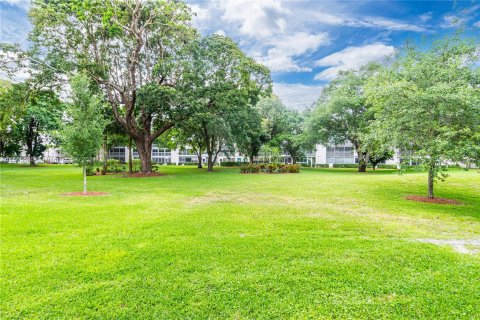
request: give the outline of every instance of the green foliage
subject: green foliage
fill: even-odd
[[[188,49],[191,42],[197,38],[198,34],[190,25],[191,11],[185,1],[165,0],[123,1],[82,0],[74,1],[50,1],[34,0],[29,14],[34,28],[30,34],[31,42],[43,48],[45,61],[50,65],[54,65],[59,76],[84,70],[103,92],[104,97],[108,100],[113,115],[116,121],[128,135],[134,139],[142,162],[142,172],[149,172],[151,168],[150,152],[153,141],[190,114],[190,105],[181,99],[181,88],[192,88],[182,81],[190,78],[186,75],[186,63],[192,59]]]
[[[364,169],[367,164],[370,147],[368,141],[373,139],[369,136],[370,124],[374,119],[374,114],[371,110],[368,104],[365,96],[363,87],[371,76],[379,69],[379,65],[371,63],[357,70],[341,71],[336,79],[331,82],[325,87],[309,120],[308,129],[310,139],[321,143],[325,145],[332,144],[342,144],[346,142],[352,143],[358,154],[358,158]]]
[[[108,159],[107,162],[107,172],[114,173],[126,172],[125,171],[125,165],[120,162],[119,160],[115,159]]]
[[[271,84],[270,74],[268,69],[246,56],[231,39],[218,35],[212,35],[203,38],[193,44],[191,49],[193,56],[184,76],[186,88],[183,90],[185,103],[193,107],[195,111],[188,120],[183,122],[180,128],[184,133],[180,141],[184,141],[186,137],[192,137],[193,147],[205,149],[208,155],[208,166],[211,171],[219,152],[232,150],[236,142],[241,145],[245,142],[246,132],[251,130],[249,119],[252,105],[256,103],[261,95],[269,93]]]
[[[65,125],[62,134],[62,149],[74,162],[81,166],[85,166],[91,163],[96,155],[101,146],[101,139],[106,123],[101,112],[102,100],[98,95],[92,93],[89,80],[87,76],[83,74],[78,74],[71,79],[72,97],[72,102],[67,111],[70,122]]]
[[[10,156],[15,154],[19,154],[24,145],[26,148],[26,155],[29,156],[31,165],[35,165],[35,158],[41,157],[46,147],[45,142],[45,136],[53,134],[60,126],[60,121],[63,109],[63,105],[53,91],[45,89],[37,89],[32,82],[26,82],[15,84],[11,84],[3,81],[0,85],[0,154],[4,156]]]
[[[93,170],[95,169],[91,166],[87,166],[89,167],[86,167],[86,175],[89,176],[95,176],[96,174],[96,170]]]
[[[425,51],[409,46],[399,53],[391,65],[382,69],[376,76],[370,79],[365,89],[368,101],[373,105],[377,121],[372,125],[372,129],[380,139],[401,151],[413,153],[422,166],[429,170],[429,196],[433,197],[433,178],[442,180],[446,177],[443,171],[447,160],[462,161],[468,159],[478,161],[480,154],[478,153],[480,125],[480,80],[477,76],[479,56],[478,45],[470,41],[455,37],[436,42],[429,50]]]
[[[377,163],[376,168],[381,169],[395,169],[395,170],[397,169],[397,165],[395,164],[378,164]]]
[[[240,173],[271,173],[269,174],[278,173],[299,173],[301,165],[295,164],[291,164],[271,163],[266,164],[245,164],[240,167]]]
[[[230,161],[223,161],[219,163],[221,164],[220,165],[224,167],[234,167],[241,166],[245,164],[244,162]]]
[[[357,168],[360,166],[357,164],[333,164],[333,168]]]

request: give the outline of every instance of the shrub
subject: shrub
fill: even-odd
[[[299,173],[300,171],[300,165],[296,164],[290,164],[286,166],[286,169],[288,173]]]
[[[125,170],[124,165],[121,164],[119,160],[115,159],[110,159],[108,160],[107,161],[107,172],[112,172],[117,173],[126,171]]]
[[[220,162],[220,166],[229,167],[243,166],[246,163],[242,162],[228,161],[222,161],[224,162]]]
[[[378,164],[376,167],[376,168],[381,169],[397,169],[397,165],[395,164]]]
[[[140,172],[141,170],[141,161],[139,159],[136,159],[132,160],[132,171],[133,173]]]
[[[286,164],[270,163],[268,164],[245,164],[240,167],[240,173],[260,173],[258,172],[267,173],[300,173],[300,165],[296,164]]]
[[[358,164],[333,164],[333,167],[336,168],[358,168]]]
[[[92,176],[96,175],[95,171],[94,171],[93,167],[88,166],[87,168],[86,166],[86,175],[88,176]]]
[[[322,168],[329,168],[329,164],[316,164],[315,167]]]

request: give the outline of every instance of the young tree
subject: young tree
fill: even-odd
[[[425,51],[409,46],[399,53],[391,65],[385,68],[368,82],[366,89],[367,100],[374,106],[376,120],[373,129],[379,136],[396,148],[413,152],[415,156],[428,170],[428,198],[434,198],[434,180],[446,177],[443,173],[445,161],[463,160],[465,150],[474,150],[478,143],[478,132],[480,132],[480,82],[476,74],[478,72],[479,48],[474,42],[457,38],[448,38],[444,40],[435,42],[429,50]]]
[[[87,195],[87,190],[86,167],[92,162],[101,146],[101,139],[106,123],[103,117],[102,108],[102,99],[89,88],[91,84],[88,77],[84,74],[78,74],[72,78],[71,82],[72,96],[72,103],[69,107],[67,113],[70,121],[63,130],[62,135],[62,148],[66,154],[74,160],[79,166],[83,167],[83,172],[84,184],[83,193]]]
[[[184,50],[197,35],[189,23],[191,15],[188,5],[184,1],[170,0],[137,0],[115,1],[92,0],[62,1],[33,0],[30,16],[34,27],[31,33],[31,39],[37,45],[46,49],[48,64],[58,70],[70,71],[85,70],[102,90],[112,109],[115,119],[134,140],[140,157],[142,174],[151,172],[151,155],[152,145],[155,139],[174,126],[178,120],[184,117],[187,110],[173,101],[178,83],[182,79]],[[154,103],[138,103],[140,91],[155,91],[162,98]]]
[[[365,97],[363,87],[369,78],[379,67],[377,64],[368,64],[357,71],[353,70],[340,72],[337,78],[325,87],[309,120],[309,126],[310,134],[323,144],[340,144],[348,141],[353,144],[357,152],[359,163],[358,172],[365,172],[369,159],[369,154],[366,142],[370,124],[374,118],[373,112],[370,110]]]

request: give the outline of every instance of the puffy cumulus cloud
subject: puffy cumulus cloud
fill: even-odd
[[[361,28],[368,28],[383,29],[397,31],[408,31],[423,32],[427,30],[424,27],[412,24],[406,23],[402,21],[388,19],[380,17],[364,17],[360,18],[343,15],[334,14],[323,12],[317,12],[313,15],[317,20],[317,22],[329,25],[340,26],[345,26]]]
[[[201,30],[209,27],[211,17],[210,14],[210,10],[197,4],[191,4],[189,5],[193,15],[192,18],[192,24],[197,28]]]
[[[266,56],[260,57],[258,60],[275,72],[294,72],[311,71],[311,68],[304,66],[300,66],[295,59],[297,57],[307,55],[316,50],[322,45],[326,45],[330,43],[329,35],[325,32],[316,34],[309,34],[305,32],[298,32],[292,35],[288,35],[267,41],[267,45],[274,46],[268,50]]]
[[[443,22],[439,25],[443,28],[453,28],[458,27],[465,24],[465,21],[466,23],[468,19],[467,18],[463,18],[452,14],[448,14],[443,16]]]
[[[283,32],[287,26],[286,15],[290,12],[282,6],[282,1],[278,0],[264,0],[260,1],[254,0],[243,1],[233,0],[224,0],[218,2],[218,6],[223,12],[221,19],[228,23],[233,23],[238,25],[238,29],[241,34],[254,38],[259,39],[265,38],[273,35],[279,32]]]
[[[315,75],[314,80],[331,80],[335,78],[340,70],[357,69],[368,62],[381,60],[395,51],[394,47],[379,43],[357,47],[348,47],[340,51],[327,56],[315,62],[315,65],[321,67],[326,67],[327,68]]]
[[[220,29],[216,31],[215,34],[222,36],[226,36],[226,34],[224,30]]]
[[[273,83],[273,91],[282,101],[288,108],[302,111],[311,106],[318,98],[323,87],[324,86],[318,85],[292,84],[279,83]]]
[[[27,16],[27,12],[30,6],[30,1],[15,1],[11,0],[5,1],[0,0],[0,42],[4,42],[12,44],[20,44],[24,48],[29,47],[29,42],[27,39],[28,34],[32,27]]]

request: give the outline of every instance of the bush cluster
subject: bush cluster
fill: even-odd
[[[395,164],[378,164],[376,167],[376,168],[381,169],[397,169],[397,165]]]
[[[240,173],[300,173],[300,165],[296,164],[286,164],[272,163],[267,164],[245,164],[240,167]]]
[[[128,163],[123,163],[116,159],[111,159],[107,160],[107,173],[119,173],[128,172]],[[141,171],[141,161],[138,159],[134,159],[132,162],[132,169],[133,173],[136,173]],[[103,163],[99,162],[95,162],[96,167],[96,172],[102,172],[102,174],[106,174],[103,171]],[[95,173],[91,167],[91,175],[95,175]],[[155,163],[153,166],[153,171],[155,171]]]
[[[228,161],[224,161],[220,163],[220,166],[229,167],[231,167],[242,166],[246,164],[243,162]]]
[[[333,168],[358,168],[358,164],[333,164]]]

